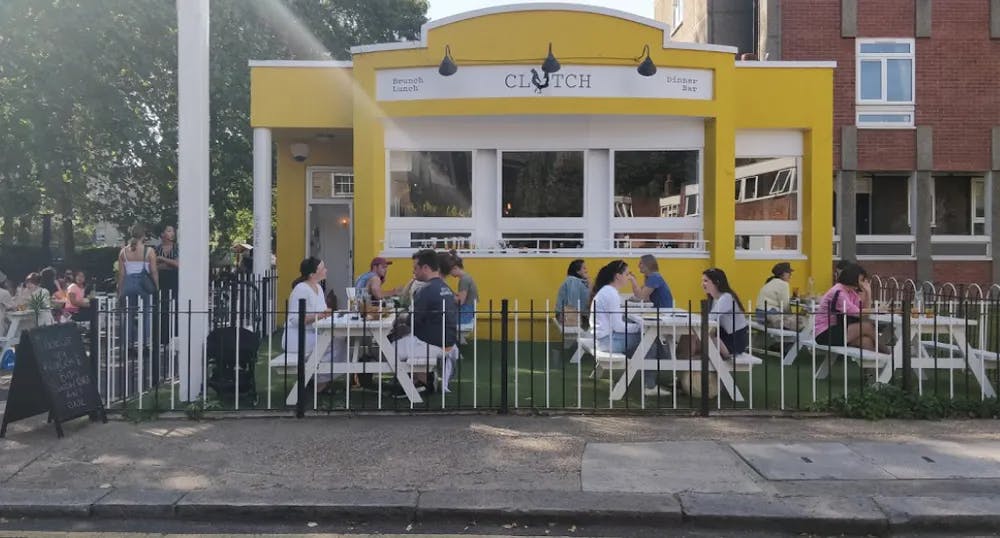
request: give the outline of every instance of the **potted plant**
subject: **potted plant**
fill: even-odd
[[[26,304],[27,308],[33,312],[35,316],[35,325],[38,326],[40,318],[41,312],[51,309],[48,299],[43,293],[35,293],[30,296]]]

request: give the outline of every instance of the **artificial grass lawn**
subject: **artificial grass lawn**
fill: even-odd
[[[624,399],[610,402],[608,372],[604,371],[600,379],[591,378],[593,359],[586,356],[579,366],[568,362],[574,350],[554,342],[547,351],[544,343],[523,342],[508,346],[508,408],[513,409],[582,409],[586,410],[699,409],[702,401],[681,391],[679,381],[673,391],[676,395],[642,396],[642,382],[638,373],[629,386]],[[344,376],[336,377],[329,390],[315,398],[311,383],[306,390],[306,409],[319,411],[393,409],[398,410],[497,409],[502,406],[502,364],[500,342],[479,340],[476,355],[471,344],[462,345],[462,355],[451,383],[451,393],[443,395],[439,392],[412,406],[407,398],[393,398],[389,390],[391,375],[382,374],[383,390],[380,404],[378,391],[371,389],[348,389]],[[803,350],[792,365],[782,369],[780,355],[775,351],[767,354],[755,353],[765,362],[750,372],[738,372],[733,375],[745,398],[743,402],[733,401],[723,387],[719,397],[710,399],[710,409],[807,410],[815,400],[821,402],[869,387],[872,369],[864,371],[854,362],[836,360],[828,377],[812,381],[813,358]],[[292,409],[283,403],[297,380],[294,375],[280,375],[274,370],[268,386],[268,349],[265,341],[258,355],[256,374],[258,398],[255,405],[246,395],[240,398],[239,409]],[[914,372],[910,387],[915,391],[921,386],[924,393],[974,400],[980,399],[980,387],[970,372],[934,370],[926,371],[922,383]],[[143,408],[170,409],[169,387],[162,387],[157,391],[147,392],[143,399]],[[209,400],[216,400],[213,409],[232,410],[236,405],[231,395],[217,395],[209,388]],[[672,379],[671,373],[666,371],[659,374],[660,385],[670,388]],[[1000,386],[999,371],[987,372],[995,386]],[[274,338],[270,355],[280,354],[278,339]],[[819,367],[826,354],[816,353],[815,368]],[[897,370],[892,383],[901,384],[902,372]],[[174,409],[184,409],[187,405],[175,401]],[[138,406],[134,399],[128,407]],[[613,374],[616,381],[620,370]]]

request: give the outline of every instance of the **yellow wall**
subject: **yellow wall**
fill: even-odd
[[[429,31],[427,47],[355,55],[353,69],[253,68],[253,122],[255,126],[314,128],[354,126],[353,163],[355,174],[355,273],[363,273],[370,258],[380,253],[385,232],[385,160],[383,123],[387,118],[417,116],[603,114],[658,116],[689,116],[705,118],[704,181],[702,185],[708,257],[661,260],[661,270],[680,304],[701,299],[700,272],[711,265],[724,268],[745,302],[753,299],[776,260],[735,260],[733,187],[735,162],[735,132],[739,129],[796,129],[804,131],[802,250],[807,259],[791,260],[795,272],[792,285],[805,293],[807,277],[814,275],[817,291],[831,281],[832,213],[828,193],[832,192],[832,68],[736,68],[732,53],[660,48],[663,38],[661,29],[598,14],[563,11],[535,11],[499,14],[460,21]],[[634,58],[647,43],[657,66],[711,68],[714,72],[714,100],[553,98],[477,99],[374,102],[376,69],[438,65],[447,43],[459,65],[476,64],[470,59],[542,58],[549,43],[565,64],[603,64],[608,60],[564,59],[583,56]],[[466,268],[477,280],[483,300],[507,298],[526,304],[533,298],[540,309],[547,298],[552,302],[571,258],[514,257],[466,259]],[[285,293],[304,251],[304,166],[293,162],[279,151],[279,268]],[[410,259],[398,259],[388,275],[391,286],[409,279]],[[350,164],[351,158],[314,155],[309,164]],[[587,260],[592,275],[610,258]]]
[[[350,68],[278,67],[252,67],[251,72],[251,125],[255,127],[336,128],[350,128],[353,124],[354,82]]]
[[[832,284],[833,209],[831,204],[833,159],[833,70],[829,68],[806,68],[742,67],[735,70],[734,86],[740,90],[733,95],[733,111],[737,129],[795,129],[803,131],[803,176],[799,183],[802,200],[802,243],[800,247],[808,259],[791,262],[795,271],[791,285],[806,294],[808,277],[812,276],[817,293],[821,293]],[[737,274],[741,276],[750,273],[766,276],[774,260],[766,262],[748,261],[737,262]],[[735,279],[741,289],[750,288],[753,281],[744,284],[743,280]]]
[[[291,283],[299,274],[299,265],[306,254],[306,207],[307,168],[313,166],[352,166],[352,139],[345,137],[337,137],[332,141],[326,142],[311,138],[303,138],[291,133],[279,133],[274,139],[277,156],[277,185],[276,200],[277,240],[275,244],[279,282],[277,293],[282,302],[290,293]],[[289,150],[289,145],[296,142],[304,142],[310,145],[310,156],[305,162],[298,162],[293,159]]]

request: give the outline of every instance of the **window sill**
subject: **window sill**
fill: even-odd
[[[737,250],[735,253],[735,260],[772,260],[795,261],[805,261],[809,258],[798,251],[745,251]]]
[[[866,130],[915,130],[917,126],[911,125],[905,125],[877,124],[862,124],[860,123],[855,125],[857,129]]]
[[[890,104],[886,103],[871,103],[855,102],[855,124],[858,129],[869,129],[908,130],[915,130],[915,105],[911,103]],[[894,117],[898,121],[893,121]]]
[[[654,254],[657,258],[682,259],[706,259],[711,258],[709,252],[701,250],[679,249],[640,249],[602,250],[568,249],[547,251],[543,250],[491,249],[463,250],[459,248],[458,253],[463,259],[478,258],[503,258],[508,259],[541,258],[613,258],[639,257],[644,254]],[[410,258],[416,249],[388,249],[381,251],[379,255],[388,258]]]

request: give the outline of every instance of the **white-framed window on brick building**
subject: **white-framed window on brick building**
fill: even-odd
[[[981,236],[986,235],[985,194],[985,178],[949,174],[934,176],[933,208],[931,225],[934,235],[966,235]]]
[[[672,33],[677,31],[677,30],[681,25],[683,21],[684,11],[684,0],[672,0]]]
[[[856,39],[856,125],[862,128],[912,128],[914,124],[915,86],[915,45],[913,39]]]

